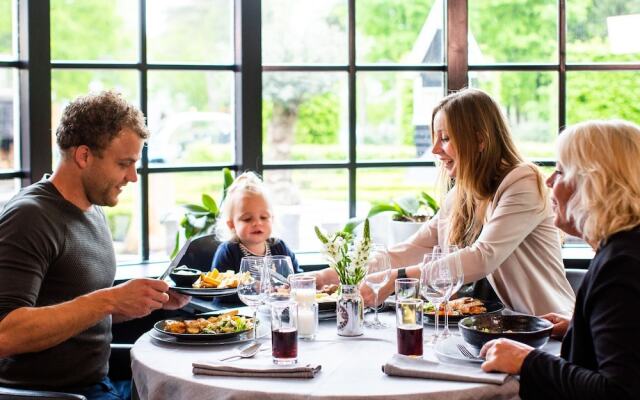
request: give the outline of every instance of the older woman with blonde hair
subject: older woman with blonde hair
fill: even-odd
[[[522,344],[504,339],[488,342],[480,353],[487,357],[482,369],[489,371],[496,370],[520,375],[520,397],[525,398],[605,399],[640,398],[640,342],[637,337],[640,327],[637,304],[640,298],[640,147],[640,126],[623,121],[592,121],[572,126],[560,135],[558,142],[558,161],[556,170],[546,183],[552,190],[553,205],[556,213],[555,224],[567,233],[580,236],[597,251],[577,295],[575,311],[571,320],[554,314],[544,316],[554,323],[554,335],[564,336],[560,358]]]
[[[380,291],[380,301],[393,292],[395,279],[399,277],[421,277],[420,265],[425,254],[430,253],[435,245],[457,245],[466,283],[486,277],[501,301],[510,309],[529,314],[540,314],[555,312],[570,315],[574,301],[574,294],[564,274],[558,229],[553,226],[553,216],[541,173],[535,165],[526,162],[513,143],[510,130],[498,104],[484,91],[473,89],[466,89],[446,96],[434,109],[432,115],[432,152],[440,163],[446,197],[439,212],[408,240],[389,249],[393,269],[392,278]],[[332,271],[326,270],[318,274],[318,283],[325,284],[331,277]],[[362,292],[367,304],[373,303],[373,296],[370,289],[363,287]]]

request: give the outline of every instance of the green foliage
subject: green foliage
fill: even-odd
[[[436,201],[429,195],[425,192],[421,192],[416,196],[406,196],[393,200],[389,203],[378,202],[373,205],[366,218],[370,218],[382,212],[393,212],[392,218],[399,221],[422,222],[426,220],[429,216],[438,212],[439,207]]]
[[[13,27],[12,20],[12,0],[0,0],[0,54],[10,54],[12,51],[12,31]]]
[[[331,92],[327,92],[315,96],[300,105],[298,112],[298,120],[295,131],[295,142],[307,144],[335,144],[338,142],[339,118],[339,100],[337,95]]]

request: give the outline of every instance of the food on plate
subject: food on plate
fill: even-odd
[[[470,297],[463,297],[449,301],[449,309],[448,314],[449,316],[472,315],[488,312],[483,302],[478,299]],[[435,307],[432,303],[428,302],[424,306],[424,312],[430,314],[435,314]],[[444,305],[441,305],[438,314],[440,316],[444,316]]]
[[[316,292],[316,301],[321,302],[335,302],[337,298],[338,291],[338,285],[333,284],[331,285],[324,285],[321,289]]]
[[[253,322],[252,318],[239,315],[237,309],[227,313],[207,318],[200,318],[196,320],[166,320],[164,323],[164,331],[179,334],[216,334],[242,332],[248,330],[253,329]]]
[[[211,271],[206,273],[202,273],[192,286],[195,288],[216,288],[220,289],[227,288],[237,288],[240,278],[240,273],[236,274],[233,270],[228,270],[225,272],[220,272],[215,268]]]

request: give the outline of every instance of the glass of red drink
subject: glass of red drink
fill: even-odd
[[[398,354],[408,356],[421,358],[423,354],[423,301],[419,299],[409,298],[396,301],[396,315],[397,337],[397,348]]]
[[[271,303],[271,313],[272,351],[273,363],[280,365],[296,364],[297,360],[298,344],[297,313],[297,304],[289,301],[277,301]]]

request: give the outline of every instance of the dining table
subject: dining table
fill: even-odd
[[[510,376],[501,384],[390,376],[384,373],[382,368],[397,352],[395,317],[394,312],[381,312],[378,317],[387,327],[379,329],[364,328],[363,336],[345,337],[337,335],[336,319],[320,321],[317,334],[314,340],[298,340],[298,365],[319,364],[322,370],[310,379],[194,375],[192,363],[200,361],[218,362],[222,358],[235,354],[243,343],[220,344],[188,343],[173,343],[169,340],[158,340],[157,332],[150,331],[139,338],[131,350],[134,396],[141,399],[297,399],[444,399],[448,400],[477,399],[518,399],[519,383],[517,377]],[[248,363],[267,365],[271,364],[269,314],[259,313],[258,341],[262,342],[262,349],[252,359],[240,359],[230,362],[237,366],[242,366]],[[462,361],[443,359],[436,354],[440,347],[424,343],[424,359],[440,362],[466,363]],[[559,353],[560,341],[550,340],[543,349],[555,354]],[[451,341],[462,340],[456,326],[451,326]],[[424,324],[424,338],[433,333],[433,325]],[[468,362],[465,366],[472,366],[479,369],[480,364]],[[250,310],[241,308],[239,312],[251,315]]]

